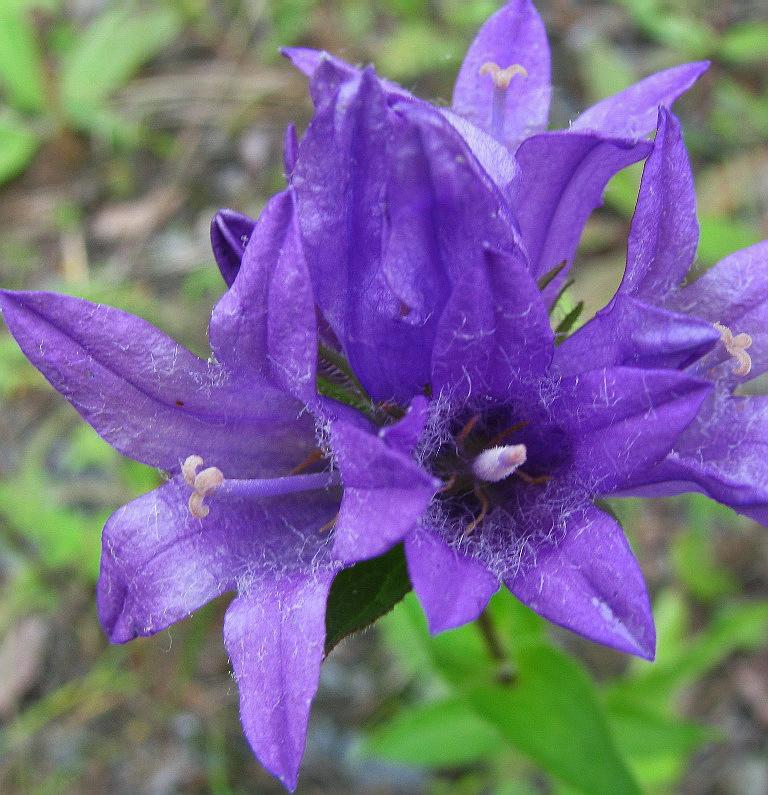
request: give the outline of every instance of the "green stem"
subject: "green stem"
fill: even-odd
[[[515,678],[515,674],[513,666],[504,649],[487,608],[477,618],[476,623],[481,634],[491,657],[499,664],[497,676],[498,681],[503,684],[511,684]]]

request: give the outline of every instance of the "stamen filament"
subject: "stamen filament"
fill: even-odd
[[[210,467],[198,472],[203,460],[200,456],[192,455],[184,461],[181,468],[184,479],[193,489],[188,502],[189,510],[194,517],[202,519],[208,515],[210,508],[203,501],[215,493],[217,499],[222,497],[239,498],[255,498],[286,495],[300,492],[318,490],[340,485],[340,474],[336,471],[258,479],[227,479],[218,467]]]
[[[292,475],[275,478],[263,479],[231,479],[225,478],[221,484],[216,490],[216,496],[249,497],[280,496],[305,491],[318,490],[338,485],[341,483],[338,471],[299,475]]]

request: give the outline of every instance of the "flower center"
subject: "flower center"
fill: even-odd
[[[278,496],[307,491],[318,490],[340,485],[340,479],[337,471],[330,471],[308,474],[293,474],[283,477],[260,479],[235,479],[225,478],[221,470],[216,467],[211,467],[198,471],[204,461],[199,455],[191,455],[182,463],[182,473],[185,480],[193,489],[188,504],[190,512],[195,518],[203,519],[208,515],[211,508],[203,501],[215,494],[217,500],[221,498],[250,499]]]
[[[568,459],[568,447],[564,433],[549,420],[545,412],[531,411],[529,420],[517,421],[517,412],[508,407],[497,407],[474,413],[461,426],[457,423],[451,437],[429,459],[428,465],[435,474],[443,479],[444,485],[438,497],[444,509],[453,517],[457,532],[466,539],[499,507],[504,507],[523,499],[535,498],[537,491],[532,488],[548,483]]]
[[[514,64],[502,68],[494,62],[488,61],[481,66],[479,71],[480,75],[490,75],[494,85],[491,119],[491,134],[500,142],[504,143],[504,126],[507,92],[513,77],[518,76],[527,77],[527,70],[522,65]]]
[[[720,333],[721,341],[729,355],[735,358],[737,363],[732,372],[738,376],[745,376],[750,373],[752,365],[751,357],[746,351],[752,344],[752,339],[750,335],[742,332],[734,336],[730,329],[723,324],[716,322],[712,325]]]

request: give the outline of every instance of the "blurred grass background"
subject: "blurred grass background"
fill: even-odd
[[[108,0],[4,0],[0,5],[0,280],[3,287],[59,290],[140,313],[204,357],[208,311],[224,290],[207,241],[209,218],[222,205],[256,216],[270,194],[282,186],[280,140],[288,120],[303,128],[312,114],[304,81],[276,51],[291,43],[325,48],[353,62],[369,62],[419,95],[447,104],[463,51],[484,19],[501,4],[491,0],[162,0],[142,3]],[[124,459],[99,440],[25,361],[4,330],[0,346],[0,793],[237,793],[282,791],[251,756],[239,728],[236,691],[219,635],[226,598],[155,638],[110,648],[97,625],[94,594],[102,523],[117,506],[159,483],[159,474]],[[648,793],[763,795],[768,791],[768,542],[765,530],[702,498],[615,502],[653,592],[660,639],[657,664],[632,661],[561,632],[553,636],[592,673],[621,750]],[[697,266],[705,269],[727,253],[768,236],[768,15],[764,0],[624,0],[612,3],[540,0],[553,47],[553,126],[564,127],[584,106],[658,69],[687,60],[712,59],[710,72],[678,104],[696,172],[702,233]],[[313,716],[299,793],[524,793],[573,792],[545,775],[505,737],[444,702],[472,627],[429,644],[408,601],[372,631],[343,642],[327,660]],[[594,312],[619,281],[640,168],[617,176],[583,238],[576,288]],[[516,609],[501,597],[494,608],[502,619]],[[535,619],[518,615],[508,626],[526,626]]]

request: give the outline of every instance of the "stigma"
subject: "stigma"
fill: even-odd
[[[527,70],[522,65],[513,64],[504,68],[499,67],[496,63],[489,61],[482,64],[479,71],[479,75],[488,75],[492,78],[494,87],[492,101],[490,125],[490,132],[499,142],[504,143],[504,127],[507,99],[507,91],[512,80],[516,76],[527,77]]]
[[[518,470],[525,462],[527,457],[527,450],[524,444],[495,446],[481,452],[472,462],[472,471],[478,479],[488,482],[498,482],[508,477]]]
[[[501,68],[494,62],[489,61],[482,64],[479,71],[479,75],[490,75],[493,81],[495,88],[504,91],[508,88],[513,77],[517,76],[528,77],[527,70],[521,65],[517,64],[513,64],[505,68]]]
[[[751,356],[745,350],[752,345],[753,340],[749,334],[743,332],[734,336],[730,329],[723,324],[716,322],[712,325],[720,334],[722,342],[728,354],[734,357],[737,363],[732,372],[738,376],[745,376],[750,373],[752,366]]]
[[[210,506],[204,502],[215,494],[216,499],[223,498],[249,499],[271,497],[329,488],[340,485],[340,479],[337,471],[327,471],[309,474],[291,474],[281,477],[257,479],[237,479],[225,478],[221,470],[214,466],[198,471],[204,462],[200,455],[189,455],[180,468],[185,481],[193,490],[188,501],[189,510],[193,517],[203,519],[210,513]]]

